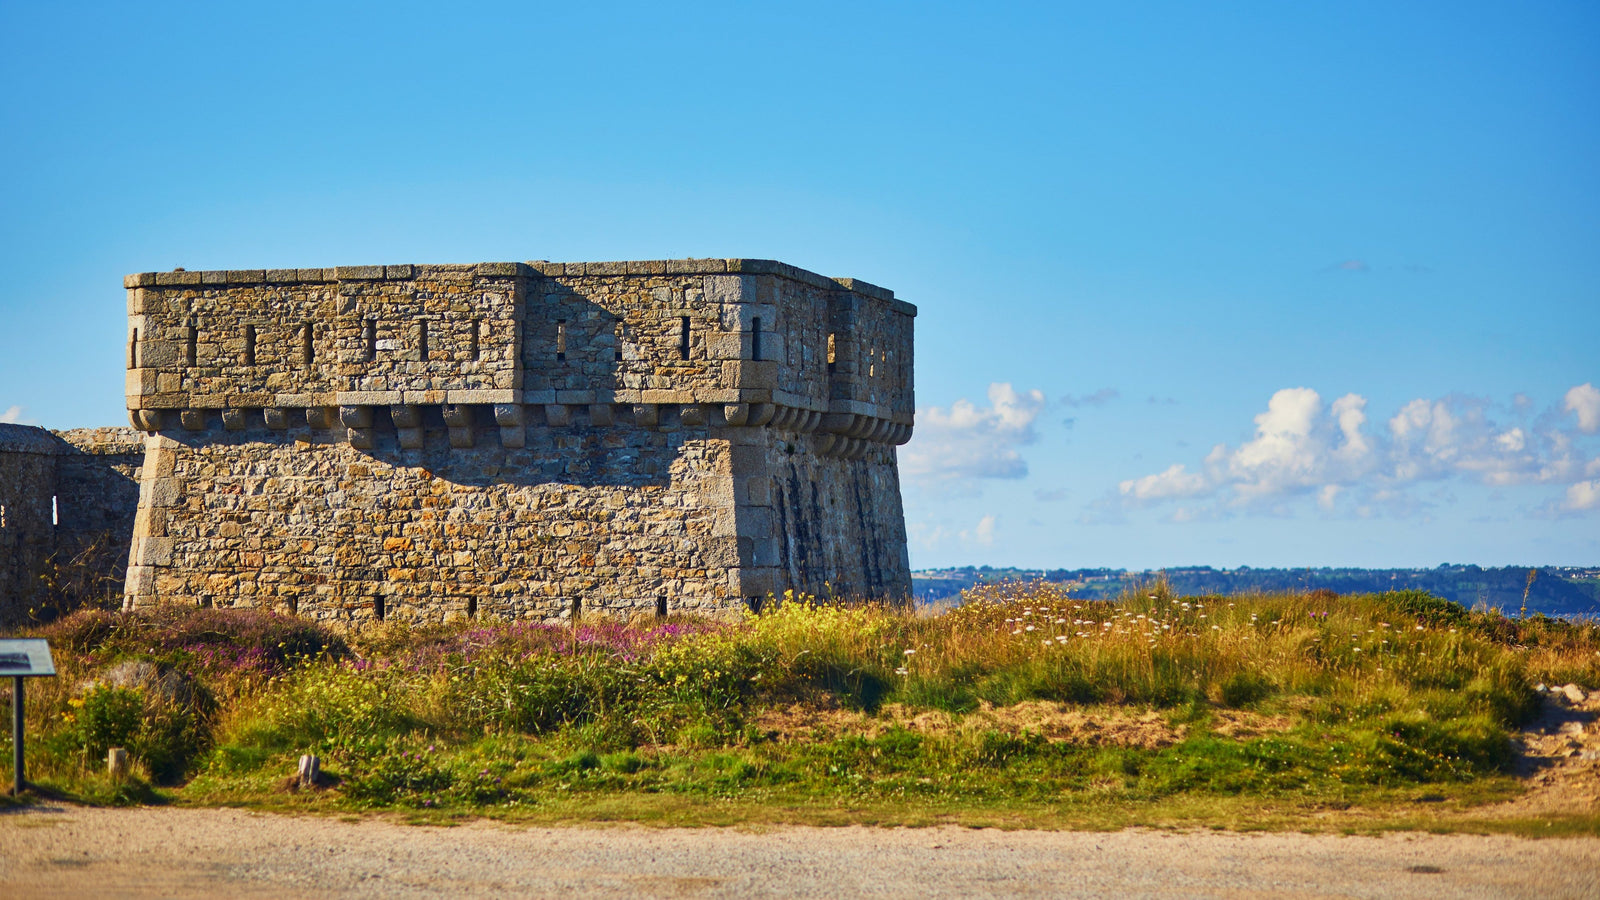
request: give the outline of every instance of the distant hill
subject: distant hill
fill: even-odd
[[[1445,564],[1432,569],[1307,568],[1303,569],[1187,567],[1140,571],[1117,569],[1030,569],[974,567],[913,571],[913,590],[919,602],[935,605],[958,602],[960,591],[979,583],[1007,580],[1038,580],[1075,585],[1074,594],[1091,599],[1116,599],[1123,591],[1165,575],[1174,592],[1196,595],[1327,589],[1342,594],[1418,589],[1472,607],[1498,608],[1512,616],[1521,608],[1529,567],[1484,568],[1479,566]],[[1600,568],[1537,567],[1537,576],[1527,598],[1528,612],[1564,617],[1600,617]]]

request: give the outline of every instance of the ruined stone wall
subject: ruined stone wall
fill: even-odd
[[[588,610],[727,610],[790,587],[815,593],[906,595],[910,587],[893,447],[911,435],[911,306],[867,283],[830,279],[771,261],[714,259],[618,263],[531,262],[129,275],[128,401],[132,422],[151,433],[128,572],[127,602],[275,606],[335,620],[396,616],[424,621],[478,613],[548,619]],[[808,478],[807,500],[786,485]]]
[[[0,424],[0,624],[14,624],[25,621],[28,609],[35,604],[40,588],[38,577],[54,548],[53,498],[55,493],[56,446],[48,431],[27,426]]]
[[[83,429],[56,433],[30,426],[0,424],[0,624],[18,624],[43,613],[47,598],[64,603],[92,603],[120,597],[134,523],[140,473],[144,455],[144,435],[127,428]]]

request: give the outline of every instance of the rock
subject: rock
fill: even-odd
[[[300,788],[311,788],[318,784],[321,778],[319,758],[315,755],[307,754],[301,756],[298,764],[297,779]]]
[[[131,660],[119,663],[107,669],[100,679],[88,681],[79,687],[82,693],[97,687],[106,686],[142,690],[149,696],[158,697],[166,702],[183,705],[193,701],[193,689],[183,675],[174,670],[144,660]]]
[[[1558,692],[1564,695],[1568,702],[1575,704],[1584,702],[1587,696],[1583,690],[1577,685],[1573,683],[1569,683],[1557,689]]]

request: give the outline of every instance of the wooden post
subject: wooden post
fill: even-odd
[[[128,754],[125,748],[109,748],[107,758],[108,773],[113,777],[118,778],[125,777],[129,770]]]

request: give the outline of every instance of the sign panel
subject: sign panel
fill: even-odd
[[[0,639],[0,677],[55,676],[56,672],[48,642],[44,639]]]

